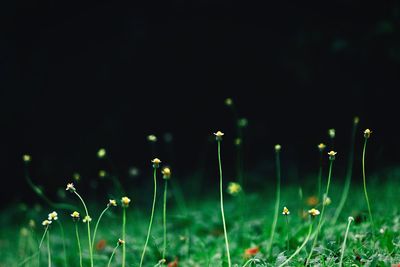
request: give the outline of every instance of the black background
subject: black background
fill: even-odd
[[[95,154],[99,147],[106,147],[120,173],[125,177],[129,167],[136,166],[146,175],[152,156],[145,136],[154,132],[160,139],[167,131],[174,135],[174,158],[169,157],[162,142],[158,142],[158,156],[171,162],[182,180],[202,168],[207,169],[201,179],[208,181],[215,178],[215,143],[207,141],[218,128],[226,133],[224,143],[227,175],[234,177],[234,120],[230,111],[224,104],[225,97],[232,97],[240,114],[249,120],[245,150],[247,170],[263,170],[262,166],[270,164],[273,154],[273,144],[280,142],[287,153],[286,163],[304,166],[304,171],[314,171],[318,156],[315,145],[327,139],[327,128],[337,128],[338,160],[346,152],[353,116],[358,115],[361,119],[358,143],[362,142],[362,128],[369,127],[374,130],[371,148],[375,166],[385,166],[398,163],[398,100],[400,51],[399,24],[400,2],[373,3],[340,1],[322,4],[318,2],[299,3],[259,1],[132,1],[128,2],[112,1],[83,2],[23,1],[16,6],[10,1],[1,3],[2,32],[1,53],[1,164],[2,198],[10,201],[34,197],[23,180],[22,154],[29,153],[33,158],[33,178],[49,190],[63,186],[75,170],[94,178],[100,166]]]

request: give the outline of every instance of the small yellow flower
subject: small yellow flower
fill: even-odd
[[[329,160],[335,160],[335,155],[336,157],[337,152],[333,151],[331,151],[327,154],[329,155]]]
[[[318,216],[320,213],[320,211],[314,208],[313,208],[307,212],[313,217]]]
[[[327,146],[323,143],[320,143],[318,146],[319,151],[322,152],[323,152],[326,147]]]
[[[167,179],[166,180],[170,179],[171,175],[171,169],[168,167],[164,167],[161,172],[163,175],[163,179]]]
[[[88,215],[86,215],[82,221],[85,223],[88,222],[89,224],[92,220],[92,218]]]
[[[281,150],[281,145],[279,144],[277,144],[274,146],[275,152],[280,152]]]
[[[242,190],[241,185],[238,183],[234,182],[230,182],[228,186],[228,193],[234,196],[239,194]]]
[[[54,211],[48,214],[48,220],[58,220],[58,216],[57,212]]]
[[[124,240],[120,239],[118,239],[118,243],[117,241],[118,245],[122,245],[126,242]]]
[[[28,154],[24,154],[23,157],[23,161],[27,163],[29,163],[31,160],[31,156]]]
[[[112,199],[110,199],[108,204],[107,205],[108,207],[113,206],[115,206],[113,207],[117,206],[117,204],[116,200]]]
[[[68,183],[66,187],[66,191],[75,192],[76,190],[73,183]]]
[[[216,136],[216,140],[219,141],[221,141],[223,136],[224,136],[224,133],[220,131],[217,131],[217,132],[213,134]]]
[[[131,198],[130,200],[129,198],[125,196],[124,198],[123,196],[121,200],[122,206],[123,207],[125,208],[128,207],[130,202],[131,202]]]
[[[359,122],[359,117],[357,116],[355,116],[353,120],[354,124],[358,124]]]
[[[79,220],[80,216],[79,212],[75,211],[71,214],[71,216],[73,219],[74,220]]]
[[[153,134],[147,136],[147,140],[150,142],[154,142],[153,143],[157,142],[157,137]]]
[[[100,158],[100,159],[105,157],[106,155],[106,150],[104,148],[100,148],[97,153],[97,157]]]
[[[324,199],[324,203],[322,203],[326,206],[330,205],[332,201],[331,201],[330,197],[325,197]]]
[[[42,225],[47,227],[48,226],[53,222],[49,220],[44,220],[42,223]]]
[[[334,139],[336,134],[336,132],[334,128],[332,128],[328,130],[328,134],[331,139]]]
[[[287,207],[284,207],[282,213],[284,215],[289,215],[290,213],[290,212]]]
[[[233,101],[232,98],[226,98],[224,102],[226,106],[232,106],[233,105]]]
[[[98,174],[99,177],[102,178],[106,177],[107,176],[107,172],[104,170],[100,170]]]
[[[366,129],[364,132],[364,136],[367,140],[368,137],[369,139],[372,132],[370,129]]]
[[[155,158],[151,161],[153,164],[153,168],[159,168],[159,166],[161,162],[161,160],[157,158]]]

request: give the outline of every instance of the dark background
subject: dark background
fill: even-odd
[[[375,3],[337,1],[324,4],[317,2],[300,3],[259,1],[132,1],[128,3],[119,1],[85,2],[22,1],[16,6],[8,0],[0,4],[2,30],[0,75],[1,87],[1,161],[2,200],[36,199],[23,179],[22,153],[32,154],[32,177],[38,183],[44,185],[49,194],[69,181],[73,172],[78,171],[85,177],[95,178],[99,169],[109,168],[95,158],[99,147],[106,148],[125,184],[132,183],[127,177],[130,166],[138,167],[146,178],[150,173],[152,153],[145,137],[153,133],[158,136],[157,155],[165,162],[172,164],[178,179],[185,180],[193,173],[201,172],[200,178],[206,183],[215,178],[216,164],[215,145],[210,137],[218,129],[225,131],[224,154],[227,177],[235,177],[234,120],[229,108],[224,105],[224,98],[232,97],[240,114],[249,120],[245,144],[246,169],[262,176],[270,170],[274,144],[280,142],[283,147],[285,165],[301,166],[301,173],[315,171],[318,160],[317,144],[322,141],[327,142],[327,128],[337,128],[338,163],[344,165],[353,116],[358,115],[361,119],[357,151],[362,141],[362,129],[369,126],[374,132],[371,141],[372,169],[398,164],[398,101],[400,50],[399,25],[400,6],[398,1]],[[166,131],[173,134],[173,157],[161,138]]]

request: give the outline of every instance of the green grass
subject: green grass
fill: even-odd
[[[369,194],[374,214],[376,232],[372,233],[360,177],[356,176],[358,183],[354,183],[351,193],[336,224],[330,224],[341,196],[343,185],[334,178],[330,195],[333,203],[326,207],[324,219],[316,246],[309,265],[338,266],[341,255],[341,249],[347,226],[349,216],[353,216],[355,220],[350,227],[343,259],[343,266],[348,266],[352,264],[370,266],[387,266],[400,263],[400,218],[399,211],[400,195],[397,190],[400,185],[400,170],[393,168],[389,171],[369,175]],[[297,208],[301,204],[305,212],[310,208],[303,202],[299,203],[298,185],[287,185],[282,187],[281,203],[291,210],[289,217],[289,251],[287,251],[287,228],[284,216],[279,216],[272,246],[270,258],[266,250],[270,237],[265,235],[265,229],[271,226],[274,210],[274,194],[268,191],[247,190],[246,198],[245,221],[241,223],[242,211],[238,208],[239,198],[226,195],[224,204],[230,247],[232,266],[242,266],[250,259],[243,256],[246,248],[258,246],[260,251],[247,266],[277,266],[290,257],[306,238],[309,227],[309,217],[303,218],[299,213]],[[218,197],[211,194],[200,199],[192,199],[186,203],[187,215],[181,213],[178,205],[170,193],[167,226],[167,263],[178,258],[179,266],[227,266],[223,231]],[[17,265],[38,252],[38,245],[44,231],[40,223],[52,209],[45,205],[40,208],[19,204],[2,211],[0,219],[0,267],[38,266],[38,257],[34,256],[23,264]],[[97,231],[95,248],[93,252],[94,266],[106,266],[121,234],[122,207],[118,206],[106,212]],[[137,206],[133,203],[127,210],[126,247],[126,266],[138,266],[146,237],[149,217],[148,210]],[[163,243],[163,227],[162,208],[156,208],[153,226],[143,266],[155,266],[162,259]],[[74,223],[69,215],[70,211],[58,210],[59,219],[63,224],[66,240],[68,266],[79,266],[79,257],[75,233]],[[63,243],[61,231],[57,224],[51,224],[50,242],[52,266],[63,266]],[[83,266],[90,266],[90,256],[86,225],[80,221],[78,224],[83,255]],[[317,220],[314,220],[314,227],[310,239],[303,249],[286,266],[303,266],[309,253],[315,232]],[[103,201],[99,204],[87,201],[91,215],[95,221],[108,201],[105,196]],[[118,247],[110,266],[122,266],[122,248]],[[47,266],[47,244],[41,247],[40,266]],[[162,207],[162,193],[157,198],[157,207]],[[35,220],[36,226],[32,228],[28,224],[30,219]],[[99,249],[98,243],[105,241],[105,247]],[[214,190],[218,190],[217,182]]]

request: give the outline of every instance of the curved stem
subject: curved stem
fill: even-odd
[[[78,247],[79,253],[80,267],[82,267],[83,266],[82,261],[82,254],[80,241],[78,228],[78,224],[79,223],[75,222],[75,232],[77,240]]]
[[[344,266],[342,265],[345,249],[347,239],[350,226],[350,225],[352,221],[352,220],[349,219],[348,221],[347,228],[345,234],[344,240],[342,245],[341,252],[339,267],[340,267]]]
[[[221,213],[223,225],[225,241],[227,257],[228,259],[228,266],[231,267],[231,260],[230,256],[229,245],[226,227],[225,217],[224,213],[223,196],[223,180],[222,169],[221,156],[220,145],[221,141],[219,139],[218,142],[218,160],[219,164],[220,184],[220,203]]]
[[[312,229],[312,225],[313,227],[312,221],[310,224],[308,233],[305,239],[301,245],[301,246],[296,249],[296,250],[288,259],[278,266],[278,267],[282,267],[288,263],[289,263],[291,259],[297,255],[303,248],[307,243],[311,235]]]
[[[66,245],[65,244],[65,236],[63,227],[60,221],[58,219],[57,222],[60,228],[62,236],[63,246],[64,262],[64,267],[67,267],[68,266],[67,261]]]
[[[165,180],[164,190],[163,209],[163,237],[164,241],[163,242],[163,246],[162,259],[165,259],[166,250],[167,236],[166,225],[166,221],[167,199],[167,190],[168,180]]]
[[[353,123],[352,136],[351,134],[350,148],[348,162],[346,177],[345,183],[341,198],[339,204],[339,205],[335,212],[334,216],[332,220],[332,224],[336,224],[337,221],[346,202],[348,195],[351,183],[353,167],[354,155],[355,137],[357,129],[357,124],[359,123]]]
[[[48,267],[51,267],[51,259],[50,244],[50,240],[49,231],[47,231],[47,245],[48,261]]]
[[[126,248],[125,244],[126,240],[126,207],[123,207],[123,213],[122,230],[122,240],[124,240],[124,242],[122,244],[122,267],[125,267],[126,261]],[[110,259],[110,263],[111,261],[112,256]],[[117,246],[118,248],[118,245]]]
[[[280,163],[280,159],[279,152],[276,152],[276,166],[277,178],[276,197],[275,208],[273,221],[271,229],[271,233],[269,242],[268,244],[267,253],[270,254],[271,252],[272,245],[276,227],[277,222],[278,218],[279,209],[280,203],[280,188],[281,178]]]
[[[143,261],[147,247],[151,231],[154,214],[156,199],[157,186],[157,182],[156,178],[157,168],[154,167],[153,177],[154,179],[154,190],[152,208],[151,215],[148,230],[146,240],[141,257],[140,263],[140,267],[142,266],[143,262]]]
[[[328,177],[327,185],[325,194],[324,194],[322,202],[322,208],[318,223],[315,237],[308,257],[306,262],[306,266],[308,265],[312,255],[315,247],[318,240],[319,233],[321,229],[322,221],[324,216],[325,206],[325,198],[328,197],[332,172],[333,160],[330,160],[330,163]]]
[[[109,206],[107,206],[101,213],[96,223],[93,234],[92,243],[91,241],[92,247],[92,251],[94,251],[95,239],[96,236],[99,223],[105,213],[109,208]]]
[[[119,243],[118,243],[115,248],[114,248],[112,253],[108,262],[107,267],[110,267],[112,260],[115,254],[117,249],[118,249],[119,245]]]
[[[320,155],[320,159],[318,175],[317,186],[318,186],[317,190],[318,193],[317,196],[319,200],[321,196],[322,177],[323,167],[323,155],[321,150]]]
[[[370,220],[373,232],[373,237],[374,235],[374,230],[375,228],[371,210],[370,204],[368,196],[367,188],[366,183],[366,178],[365,163],[366,147],[368,138],[365,138],[363,149],[362,158],[362,167],[363,181],[363,185],[365,197],[367,203]]]
[[[45,230],[39,244],[39,249],[40,249],[44,240],[44,239],[46,236],[48,229],[49,226],[46,226]]]
[[[93,267],[93,254],[91,240],[90,222],[90,220],[88,220],[87,223],[88,240],[89,248],[89,252],[91,267]],[[76,190],[74,192],[78,197],[82,203],[84,207],[86,215],[86,216],[90,217],[88,211],[87,207],[84,201],[80,195],[78,194]]]

